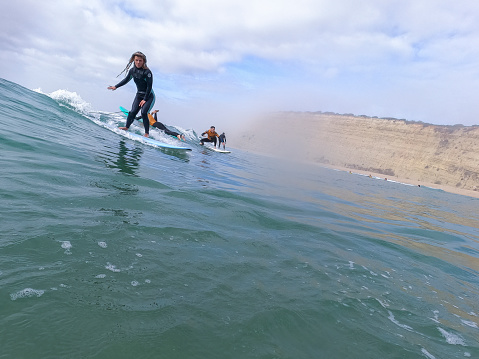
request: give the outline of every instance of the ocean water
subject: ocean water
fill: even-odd
[[[115,127],[125,122],[120,114],[96,112],[75,93],[65,91],[43,94],[0,79],[0,192],[0,358],[453,358],[479,358],[479,200],[422,187],[402,185],[297,162],[292,163],[235,150],[225,156],[199,147],[195,131],[185,129],[192,152],[166,151],[131,139]],[[176,142],[151,129],[154,138]],[[141,127],[135,123],[131,130],[142,133]]]

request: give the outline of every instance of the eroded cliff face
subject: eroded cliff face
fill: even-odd
[[[386,177],[399,177],[413,181],[430,183],[470,190],[479,190],[479,126],[468,127],[462,126],[442,126],[419,123],[411,123],[404,120],[372,118],[363,116],[355,116],[315,113],[280,113],[258,120],[248,131],[234,141],[238,148],[276,156],[298,157],[304,160],[330,165],[382,174]]]

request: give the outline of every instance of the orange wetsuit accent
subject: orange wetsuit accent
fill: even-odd
[[[148,116],[149,122],[151,126],[155,123],[157,122],[150,113],[149,115],[148,113]]]
[[[220,137],[219,136],[216,132],[215,130],[210,129],[206,131],[203,133],[207,134],[208,138],[209,139],[211,140],[212,138],[216,136],[216,137]]]

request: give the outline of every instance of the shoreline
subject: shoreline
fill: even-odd
[[[479,198],[479,126],[452,126],[436,125],[412,122],[390,118],[376,118],[363,116],[301,112],[281,112],[262,116],[244,132],[236,134],[233,142],[237,141],[239,149],[249,150],[256,153],[269,154],[275,157],[306,161],[322,166],[336,168],[345,171],[385,178],[411,185],[424,186],[474,198]]]
[[[445,185],[440,185],[424,181],[414,181],[410,179],[396,176],[389,176],[380,173],[348,168],[341,166],[324,164],[319,162],[308,160],[301,160],[302,163],[313,164],[317,166],[329,169],[347,172],[354,174],[367,176],[371,176],[375,179],[380,179],[397,182],[401,184],[421,187],[425,187],[433,189],[441,190],[445,192],[470,197],[475,198],[479,198],[479,191],[466,190],[461,188],[456,188]],[[276,158],[277,159],[286,159],[269,153],[239,147],[229,146],[231,148],[238,149],[238,150],[252,153],[263,156]],[[291,160],[290,158],[285,160]]]
[[[426,187],[441,190],[445,192],[466,196],[475,198],[479,198],[479,192],[457,188],[454,188],[450,186],[440,185],[435,184],[423,181],[413,181],[409,179],[396,176],[388,176],[383,174],[354,169],[347,168],[345,167],[328,165],[315,162],[311,162],[321,167],[336,170],[347,172],[354,174],[367,176],[371,176],[375,179],[379,179],[398,182],[402,184],[421,187]]]
[[[236,134],[232,141],[238,143],[238,149],[278,158],[294,160],[362,175],[371,176],[415,186],[421,186],[479,199],[479,126],[448,126],[419,123],[396,119],[322,113],[296,112],[281,112],[264,116],[251,125],[246,132]]]

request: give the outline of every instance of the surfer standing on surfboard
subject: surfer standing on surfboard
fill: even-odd
[[[126,84],[132,79],[133,79],[137,87],[137,92],[128,115],[125,127],[118,127],[123,130],[128,130],[130,126],[133,122],[137,114],[141,110],[141,116],[143,121],[145,132],[144,136],[149,138],[149,123],[148,114],[152,108],[155,102],[155,95],[152,88],[153,80],[153,74],[147,66],[147,60],[145,55],[139,51],[133,53],[126,67],[117,77],[126,72],[126,77],[115,86],[110,86],[107,88],[113,91]],[[134,66],[130,69],[130,68],[134,62]]]
[[[224,131],[218,138],[219,142],[218,143],[218,149],[220,149],[222,144],[223,144],[223,148],[225,151],[226,137]]]
[[[204,142],[212,142],[214,143],[214,147],[216,147],[217,141],[217,137],[219,137],[215,130],[215,126],[211,126],[209,130],[207,130],[200,135],[202,136],[207,135],[207,137],[201,139],[200,141],[200,145],[204,145]]]

